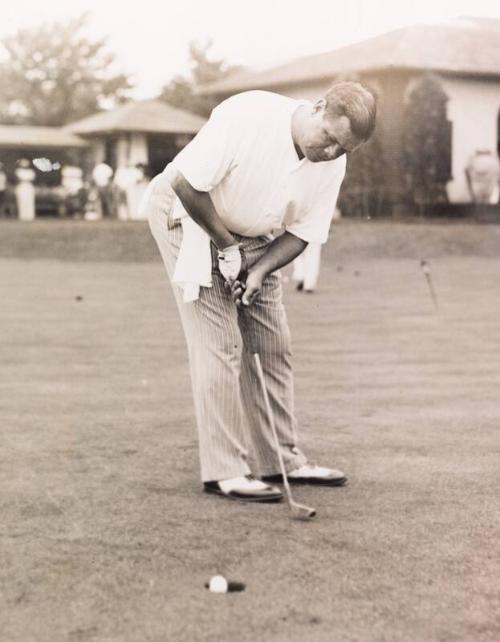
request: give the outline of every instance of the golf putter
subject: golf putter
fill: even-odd
[[[255,345],[251,328],[248,321],[247,313],[241,306],[239,309],[239,315],[248,338],[249,345],[254,358],[259,382],[261,389],[266,409],[267,418],[270,426],[275,444],[275,448],[278,459],[288,504],[293,518],[299,520],[306,521],[312,519],[316,514],[316,510],[312,508],[294,501],[291,491],[280,447],[266,385],[259,353]]]
[[[433,285],[429,264],[425,260],[421,260],[420,265],[427,282],[432,300],[435,308],[437,310],[439,309],[437,299]]]

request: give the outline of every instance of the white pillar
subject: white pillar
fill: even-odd
[[[135,166],[139,164],[144,165],[148,165],[148,158],[147,135],[140,133],[131,133],[130,138],[130,142],[128,162],[130,166]]]
[[[15,173],[18,180],[15,190],[17,203],[18,218],[23,221],[33,221],[35,218],[35,190],[34,186],[35,174],[34,170],[29,167],[22,166],[17,168]]]

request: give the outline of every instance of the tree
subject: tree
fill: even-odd
[[[425,74],[415,85],[409,95],[404,114],[403,159],[408,190],[414,203],[418,205],[421,214],[430,206],[447,201],[446,184],[451,179],[451,123],[447,120],[446,107],[448,97],[442,88],[438,77],[432,74]]]
[[[204,85],[224,78],[240,69],[240,67],[228,65],[224,60],[210,58],[209,51],[213,44],[210,39],[202,43],[198,42],[192,42],[189,47],[191,66],[190,76],[177,75],[161,90],[160,99],[176,107],[187,110],[205,117],[209,116],[211,111],[218,101],[212,97],[197,94],[197,90]]]
[[[126,76],[113,72],[114,55],[106,51],[106,40],[91,40],[82,34],[89,15],[83,15],[64,24],[53,23],[30,29],[23,29],[0,40],[0,44],[7,55],[6,61],[0,65],[0,86],[2,90],[0,101],[0,119],[2,123],[59,126],[97,112],[103,101],[120,101],[131,86]]]

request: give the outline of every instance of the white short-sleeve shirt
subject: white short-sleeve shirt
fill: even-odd
[[[282,228],[308,242],[326,242],[340,187],[345,173],[346,159],[344,155],[333,161],[314,163],[306,159],[299,160],[292,138],[292,115],[300,105],[310,103],[263,91],[251,91],[236,95],[226,100],[214,109],[210,118],[192,141],[177,155],[172,164],[196,190],[208,192],[221,219],[230,231],[240,235],[253,237],[268,234]]]

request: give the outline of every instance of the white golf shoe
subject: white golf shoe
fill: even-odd
[[[348,480],[347,476],[342,471],[314,465],[310,464],[305,464],[299,468],[289,472],[287,476],[290,483],[332,486],[342,486],[346,484]],[[282,474],[264,476],[262,479],[269,482],[278,482],[282,481]]]
[[[218,494],[233,499],[241,501],[258,502],[274,502],[283,500],[283,495],[279,489],[264,482],[256,479],[251,475],[234,478],[218,481],[204,482],[204,492]]]

